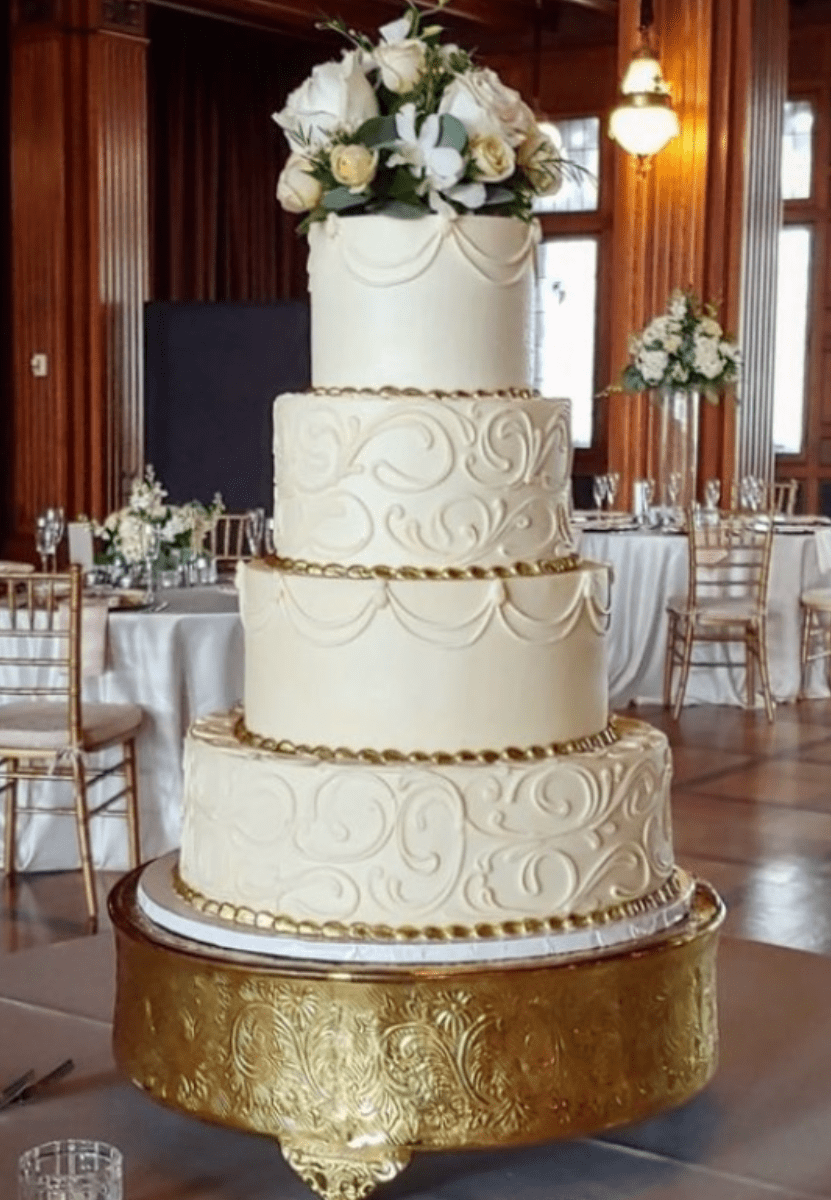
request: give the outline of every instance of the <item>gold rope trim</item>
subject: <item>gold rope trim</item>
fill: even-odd
[[[400,943],[498,939],[522,936],[555,934],[587,928],[599,927],[642,915],[670,904],[692,888],[691,879],[678,867],[662,886],[648,895],[588,914],[563,917],[533,918],[471,925],[425,926],[392,926],[359,922],[345,923],[334,921],[318,922],[293,918],[210,899],[183,881],[176,866],[173,871],[173,886],[178,895],[197,911],[225,922],[290,936],[312,937],[332,941],[391,941]]]
[[[261,559],[270,567],[288,574],[327,578],[402,580],[484,580],[523,577],[538,577],[575,571],[580,565],[580,559],[575,553],[558,559],[535,562],[518,562],[511,565],[486,567],[479,566],[434,568],[409,566],[393,567],[382,565],[368,566],[360,564],[319,563],[273,555]]]
[[[371,396],[421,400],[426,399],[446,400],[461,399],[526,400],[541,399],[541,393],[536,389],[524,387],[520,388],[504,388],[496,390],[479,389],[470,391],[466,390],[452,390],[448,391],[437,389],[424,390],[413,387],[402,388],[389,386],[379,388],[363,387],[318,386],[307,389],[304,394],[314,396],[349,397]]]
[[[533,762],[570,754],[592,752],[606,748],[619,740],[621,733],[616,718],[612,717],[604,730],[594,734],[560,743],[475,751],[466,749],[455,752],[439,751],[417,751],[405,752],[394,749],[379,750],[372,748],[353,749],[320,745],[297,744],[289,740],[266,737],[249,731],[242,714],[233,724],[233,736],[242,744],[258,751],[296,757],[311,757],[326,761],[354,761],[370,764],[413,764],[446,765],[478,763],[487,764],[498,762]]]

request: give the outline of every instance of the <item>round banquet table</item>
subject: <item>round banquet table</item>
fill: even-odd
[[[91,702],[131,702],[142,706],[144,719],[137,745],[142,858],[151,859],[179,845],[180,835],[183,738],[191,722],[199,715],[231,708],[240,701],[243,691],[243,639],[236,590],[230,583],[213,586],[159,591],[160,611],[134,610],[110,611],[107,632],[106,669],[103,674],[84,681],[84,699]],[[20,870],[57,870],[77,867],[79,860],[74,821],[65,817],[23,816],[19,818],[17,864]],[[126,823],[120,820],[101,819],[91,822],[93,858],[98,868],[122,869],[127,866]],[[54,802],[64,783],[40,784],[37,803]]]
[[[685,533],[649,531],[588,531],[583,532],[579,550],[583,558],[609,563],[613,570],[612,609],[608,641],[610,701],[614,709],[633,703],[662,703],[663,675],[667,634],[666,599],[686,592],[688,575],[688,547]],[[778,702],[795,701],[800,689],[800,591],[824,581],[817,555],[816,532],[810,528],[800,532],[775,532],[772,552],[768,628],[769,660],[772,692]],[[684,704],[703,703],[741,705],[745,703],[745,677],[742,646],[701,646],[702,658],[736,661],[736,667],[691,669]],[[828,696],[821,671],[812,669],[807,696]]]

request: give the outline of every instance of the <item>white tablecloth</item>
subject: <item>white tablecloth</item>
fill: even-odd
[[[143,707],[144,720],[137,746],[142,854],[144,858],[153,858],[179,845],[180,831],[183,739],[192,719],[209,712],[228,709],[240,701],[243,689],[243,640],[236,593],[230,585],[160,592],[160,598],[168,606],[160,612],[128,611],[110,613],[107,637],[107,670],[101,676],[84,682],[84,698],[90,701],[135,703]],[[79,860],[73,819],[24,815],[19,818],[17,864],[21,870],[45,870],[76,868]],[[125,822],[102,818],[91,825],[95,865],[117,870],[127,866]],[[56,782],[38,787],[38,802],[57,798],[65,784]]]
[[[686,594],[688,572],[688,551],[686,535],[672,532],[584,532],[580,547],[582,557],[612,564],[614,574],[610,631],[608,642],[611,706],[619,708],[630,703],[662,702],[664,660],[667,632],[666,601],[672,594]],[[771,685],[774,696],[779,702],[795,700],[799,690],[800,591],[823,580],[818,564],[815,533],[776,533],[773,544],[768,632]],[[743,666],[714,670],[691,670],[684,703],[744,704],[745,700],[745,674]],[[740,663],[744,660],[742,646],[704,646],[704,656],[711,659],[720,653]],[[820,670],[812,671],[808,695],[829,695]]]

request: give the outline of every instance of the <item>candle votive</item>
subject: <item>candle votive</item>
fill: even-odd
[[[67,1139],[45,1143],[27,1150],[20,1156],[18,1164],[18,1200],[122,1200],[122,1185],[123,1165],[121,1152],[115,1147],[99,1141],[79,1139]]]

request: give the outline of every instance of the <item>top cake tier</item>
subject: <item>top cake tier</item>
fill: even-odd
[[[432,215],[408,221],[379,215],[341,217],[334,215],[309,229],[309,281],[312,321],[312,384],[317,387],[394,388],[473,392],[528,387],[533,378],[533,303],[535,254],[539,236],[539,224],[506,217]]]

